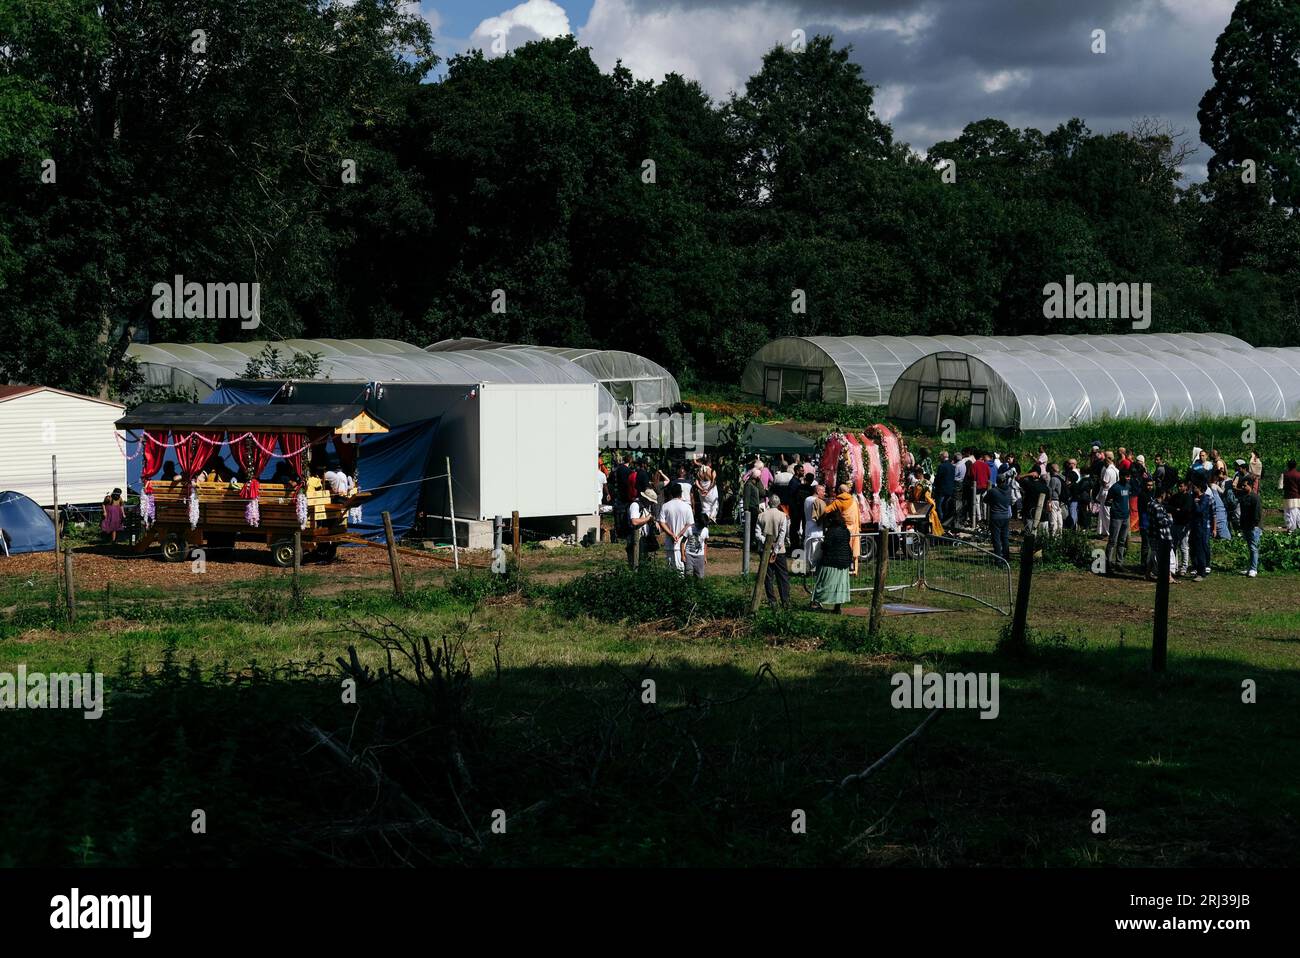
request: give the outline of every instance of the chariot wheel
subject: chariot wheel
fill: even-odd
[[[293,539],[282,539],[271,543],[271,555],[274,565],[281,568],[292,567],[294,563],[295,549]]]
[[[187,552],[187,545],[183,537],[175,532],[166,534],[161,543],[161,556],[164,561],[171,562],[179,562],[185,559]]]

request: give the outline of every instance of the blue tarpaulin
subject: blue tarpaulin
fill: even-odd
[[[15,554],[55,550],[55,529],[53,521],[36,502],[23,494],[11,491],[0,492],[0,527],[10,553]]]

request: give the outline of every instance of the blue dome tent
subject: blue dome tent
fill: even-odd
[[[53,521],[37,503],[26,495],[11,491],[2,491],[0,495],[0,525],[9,553],[16,554],[55,550],[55,529]]]

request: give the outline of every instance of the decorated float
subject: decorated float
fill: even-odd
[[[192,549],[233,547],[238,540],[264,541],[270,548],[274,563],[281,566],[293,565],[295,532],[300,533],[303,548],[313,547],[318,556],[329,559],[347,536],[349,515],[369,496],[352,483],[346,495],[334,495],[318,476],[325,461],[327,443],[332,444],[339,471],[355,477],[358,446],[364,435],[386,433],[388,428],[359,406],[294,404],[246,405],[153,403],[138,405],[115,424],[136,440],[142,461],[141,520],[145,531],[135,548],[141,552],[157,542],[165,561],[183,561]],[[260,479],[270,467],[276,470],[275,482]],[[228,467],[222,449],[238,464],[238,472]]]
[[[832,495],[842,486],[848,485],[857,501],[861,533],[878,532],[882,527],[891,531],[928,530],[926,513],[914,513],[905,493],[904,470],[907,448],[902,436],[885,424],[875,424],[859,433],[835,430],[826,436],[821,446],[819,477]],[[925,548],[925,536],[909,536],[901,547],[909,554],[919,555]],[[868,536],[861,540],[861,556],[867,559],[874,555],[875,539]]]

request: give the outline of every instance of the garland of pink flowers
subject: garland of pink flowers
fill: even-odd
[[[908,515],[901,480],[901,466],[904,446],[898,435],[886,425],[876,423],[864,432],[864,441],[870,441],[879,451],[882,461],[878,472],[872,472],[872,513],[878,513],[876,519],[884,528],[897,529],[902,517]]]

